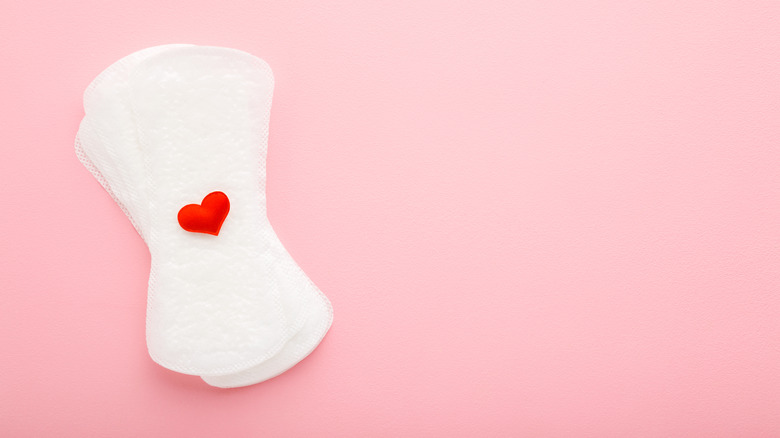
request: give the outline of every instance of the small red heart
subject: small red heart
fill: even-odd
[[[200,205],[196,204],[189,204],[180,209],[178,213],[178,221],[181,227],[186,231],[210,234],[217,236],[226,217],[230,208],[230,203],[228,197],[223,192],[217,191],[209,194],[205,197]]]

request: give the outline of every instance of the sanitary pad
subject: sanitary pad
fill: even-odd
[[[85,115],[76,138],[76,154],[120,206],[148,246],[152,257],[147,306],[147,343],[151,358],[161,365],[177,372],[198,375],[213,386],[232,387],[254,384],[281,374],[307,356],[321,341],[333,320],[331,304],[295,263],[276,236],[266,216],[265,163],[273,82],[272,72],[265,62],[244,52],[225,48],[170,45],[144,49],[113,64],[90,84],[84,96]]]

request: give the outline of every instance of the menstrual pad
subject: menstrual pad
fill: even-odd
[[[327,299],[300,269],[278,239],[267,218],[265,201],[265,162],[273,81],[271,70],[265,62],[244,52],[224,48],[171,45],[150,48],[133,54],[112,65],[91,83],[84,95],[85,116],[76,139],[77,155],[120,206],[148,245],[152,258],[147,307],[147,342],[152,360],[174,371],[202,376],[207,383],[221,387],[245,386],[274,377],[298,363],[318,345],[332,323],[332,309]]]

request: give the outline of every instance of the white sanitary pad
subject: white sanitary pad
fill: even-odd
[[[147,342],[151,358],[164,367],[184,373],[199,375],[212,386],[233,387],[257,383],[280,374],[307,356],[319,343],[331,325],[332,309],[328,300],[304,274],[281,244],[266,217],[265,162],[273,81],[271,70],[265,62],[244,52],[225,48],[172,45],[148,48],[123,58],[98,76],[84,94],[85,115],[76,140],[77,155],[120,206],[149,247],[152,258],[147,307]],[[230,201],[227,216],[204,208],[205,220],[225,218],[217,235],[186,231],[178,212],[187,204],[198,204],[210,193],[223,192]],[[191,207],[196,214],[201,207]]]

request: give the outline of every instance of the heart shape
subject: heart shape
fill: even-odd
[[[226,217],[230,208],[230,203],[227,195],[220,191],[215,191],[203,198],[201,204],[189,204],[181,208],[178,213],[178,222],[183,229],[190,232],[204,233],[217,236]]]

